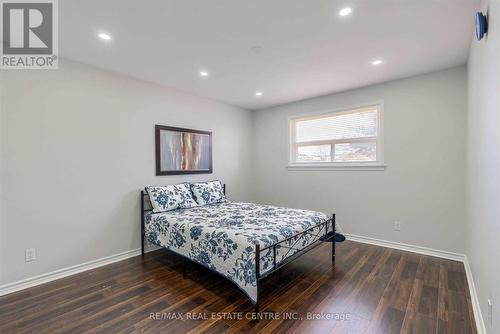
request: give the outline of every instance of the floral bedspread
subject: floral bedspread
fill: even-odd
[[[317,225],[317,227],[297,238],[293,238],[276,247],[276,260],[277,264],[296,253],[298,249],[303,249],[315,241],[325,233],[325,221],[331,217],[319,212],[248,203],[224,201],[225,202],[159,213],[151,213],[146,217],[145,230],[147,238],[150,242],[181,254],[221,274],[236,283],[255,302],[257,298],[255,262],[255,244],[259,244],[261,249],[281,241]],[[273,247],[261,251],[260,270],[261,274],[265,273],[273,268]],[[328,223],[328,232],[333,227]],[[280,245],[287,246],[295,248],[281,247]]]

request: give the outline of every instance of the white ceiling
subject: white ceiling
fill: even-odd
[[[329,93],[460,65],[466,62],[474,26],[474,13],[479,0],[220,0],[64,0],[59,2],[60,46],[61,56],[198,95],[222,101],[250,109],[258,109]],[[112,34],[112,41],[102,42],[95,36],[102,31]],[[352,7],[353,13],[348,17],[340,17],[337,12],[343,7]],[[384,64],[377,67],[370,64],[376,58],[384,59]],[[201,69],[209,71],[209,78],[201,79],[198,73]],[[263,97],[255,97],[255,91],[263,91]]]

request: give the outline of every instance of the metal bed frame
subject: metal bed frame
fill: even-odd
[[[256,320],[258,321],[260,289],[260,282],[264,279],[277,271],[281,272],[281,268],[317,246],[322,242],[331,242],[331,256],[332,264],[335,265],[335,213],[333,213],[331,218],[320,224],[310,228],[269,246],[261,248],[259,244],[255,244],[255,267],[256,279],[257,297],[255,302],[249,297],[246,291],[242,290],[239,286],[235,284],[237,288],[243,292],[250,300],[254,307],[254,311],[256,315]],[[150,201],[149,196],[143,189],[140,196],[141,203],[141,252],[143,257],[145,253],[145,213],[152,212],[152,208],[145,208],[145,200]],[[260,270],[261,253],[269,249],[273,249],[273,268],[261,275]],[[321,227],[314,236],[317,239],[307,246],[303,248],[295,248],[296,243],[300,240],[300,236],[305,234],[316,228],[324,224],[324,233],[322,232],[323,228]],[[276,247],[289,249],[281,262],[276,263]],[[187,260],[191,259],[179,253],[172,251],[183,257],[183,277],[186,278],[186,268]],[[295,238],[295,242],[290,246],[282,245]],[[207,267],[209,269],[227,279],[224,275]],[[289,257],[286,256],[293,250],[297,251]],[[226,193],[226,187],[224,183],[223,188],[224,195]],[[330,232],[328,228],[330,224],[332,228]]]

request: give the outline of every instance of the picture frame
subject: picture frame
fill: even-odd
[[[155,125],[155,138],[156,172],[156,176],[171,175],[200,174],[209,174],[213,172],[212,163],[212,132],[199,130],[160,125]]]

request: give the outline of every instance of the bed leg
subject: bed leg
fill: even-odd
[[[141,191],[141,196],[140,200],[141,206],[141,254],[144,258],[145,250],[145,232],[144,213],[144,191]]]
[[[335,262],[335,241],[333,241],[332,244],[332,263],[334,266]]]
[[[186,269],[187,261],[185,257],[183,259],[183,278],[186,279]]]
[[[260,267],[260,245],[256,243],[255,248],[256,246],[255,253],[255,262],[256,288],[256,301],[254,305],[254,310],[255,318],[256,322],[259,322],[259,297]]]
[[[331,253],[332,259],[332,263],[335,264],[335,243],[336,245],[335,238],[335,229],[336,227],[335,214],[332,214],[332,229],[334,233],[333,235],[334,237],[333,241],[331,242],[332,246],[332,251],[331,249],[332,255]]]
[[[141,236],[141,254],[143,258],[145,254],[145,242],[144,237],[145,239],[144,232],[145,231],[142,231]]]

